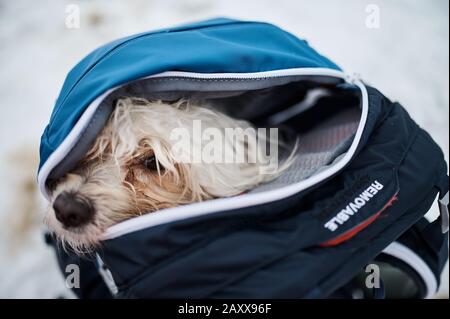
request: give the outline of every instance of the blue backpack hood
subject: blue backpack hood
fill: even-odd
[[[295,68],[326,68],[339,70],[338,66],[309,47],[306,41],[301,40],[273,25],[259,22],[251,22],[220,18],[176,27],[137,34],[114,41],[95,50],[78,63],[68,74],[55,105],[49,122],[41,138],[39,170],[66,138],[91,102],[107,91],[122,84],[144,77],[168,71],[179,71],[203,73],[242,73],[259,72]]]

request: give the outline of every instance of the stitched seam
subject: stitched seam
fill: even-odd
[[[169,77],[171,78],[151,79],[153,78],[146,79],[146,81],[154,82],[158,82],[179,81],[200,82],[235,82],[254,81],[260,81],[270,79],[274,77],[249,78],[233,79],[224,78],[206,79],[178,77]],[[288,78],[293,76],[280,76],[276,78]]]

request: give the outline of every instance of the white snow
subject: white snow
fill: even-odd
[[[348,0],[344,1],[322,0],[228,0],[224,1],[186,0],[119,1],[115,0],[81,1],[34,1],[0,1],[0,108],[2,113],[0,123],[0,298],[54,298],[60,296],[70,297],[52,254],[42,241],[41,229],[35,227],[27,233],[27,238],[22,244],[12,233],[12,221],[18,213],[17,204],[32,203],[29,198],[17,198],[17,185],[21,178],[36,173],[34,165],[20,163],[13,154],[27,149],[36,158],[40,136],[48,120],[55,99],[70,68],[94,48],[108,41],[134,33],[212,17],[223,16],[272,22],[308,41],[317,50],[337,63],[347,71],[360,73],[362,78],[379,89],[389,97],[402,103],[418,123],[428,131],[443,149],[448,161],[449,115],[449,57],[448,0],[404,0]],[[80,29],[65,28],[66,5],[71,3],[79,5],[81,16]],[[380,29],[371,29],[366,26],[367,4],[375,4],[380,11]],[[448,298],[448,267],[438,296]],[[36,205],[36,213],[42,214],[45,205],[41,198]],[[431,213],[436,216],[437,210],[435,205]]]

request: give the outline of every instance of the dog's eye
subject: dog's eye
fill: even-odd
[[[155,157],[156,156],[150,156],[144,160],[143,165],[149,170],[156,171],[158,170],[158,166],[157,161]],[[160,165],[160,169],[162,170],[162,168]]]

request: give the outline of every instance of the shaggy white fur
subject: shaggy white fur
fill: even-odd
[[[238,195],[260,184],[274,179],[291,164],[296,147],[291,152],[289,158],[278,165],[278,147],[282,146],[275,134],[268,135],[263,131],[257,130],[247,121],[237,120],[206,106],[195,105],[185,100],[170,104],[138,98],[124,98],[119,100],[107,124],[77,168],[56,183],[46,217],[47,224],[62,242],[71,246],[75,251],[82,252],[88,250],[99,243],[99,238],[106,228],[126,219],[157,210],[214,198]],[[63,193],[70,193],[80,201],[89,202],[94,211],[93,217],[88,223],[75,227],[64,225],[56,219],[53,207],[56,198]]]

